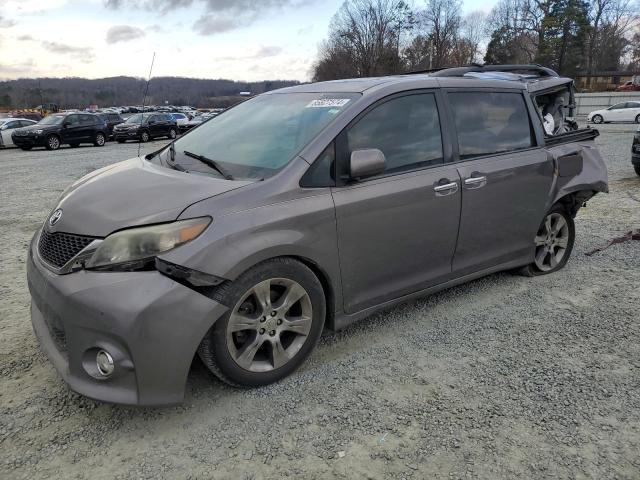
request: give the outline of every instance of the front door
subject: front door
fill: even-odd
[[[61,131],[62,143],[71,143],[80,142],[82,138],[81,131],[82,129],[80,121],[80,115],[76,114],[71,114],[73,115],[69,115],[65,118],[63,127]]]
[[[461,196],[459,178],[455,167],[444,164],[444,158],[437,103],[434,94],[423,92],[388,98],[367,111],[340,135],[338,142],[338,170],[344,173],[351,151],[376,147],[384,153],[387,163],[385,172],[375,177],[358,181],[348,180],[333,189],[337,224],[339,257],[341,269],[345,312],[353,313],[446,280],[450,275],[458,228]]]
[[[459,154],[458,171],[461,178],[462,204],[459,235],[453,263],[454,276],[461,276],[512,261],[526,263],[533,260],[535,235],[548,207],[549,193],[552,186],[554,163],[544,149],[537,147],[524,98],[520,92],[460,92],[450,91],[447,95],[458,137]]]

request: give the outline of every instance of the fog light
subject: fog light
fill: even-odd
[[[115,368],[112,356],[108,352],[104,350],[99,350],[96,356],[96,362],[97,368],[100,374],[105,377],[110,376],[113,372]]]

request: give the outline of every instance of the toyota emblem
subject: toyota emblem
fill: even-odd
[[[50,226],[54,226],[61,218],[63,213],[62,209],[57,209],[57,210],[53,212],[49,219],[49,224]]]

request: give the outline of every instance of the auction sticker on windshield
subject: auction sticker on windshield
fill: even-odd
[[[351,99],[317,99],[310,102],[305,108],[325,108],[338,107],[342,107],[348,103]]]

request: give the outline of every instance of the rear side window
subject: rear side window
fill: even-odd
[[[460,158],[464,159],[476,156],[500,153],[532,147],[534,144],[529,116],[523,96],[519,93],[485,92],[461,92],[448,94],[448,99],[452,110],[457,132]]]
[[[386,160],[386,172],[395,172],[444,163],[438,111],[434,95],[430,93],[403,96],[392,99],[375,107],[361,118],[347,133],[349,152],[362,149],[379,149],[384,153]]]

